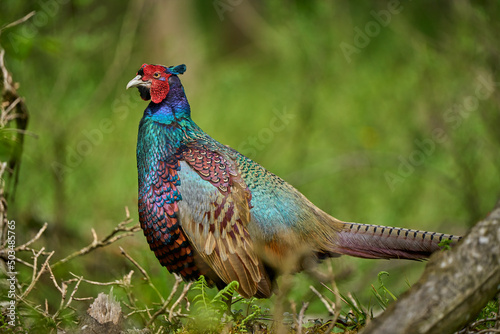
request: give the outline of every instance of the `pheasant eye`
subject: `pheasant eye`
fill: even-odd
[[[157,79],[161,77],[161,74],[158,72],[157,72],[153,74],[153,77]]]

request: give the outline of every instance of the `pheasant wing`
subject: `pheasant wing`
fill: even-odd
[[[196,251],[211,268],[226,284],[235,280],[240,284],[239,293],[245,297],[256,296],[267,297],[271,295],[270,280],[262,263],[257,256],[247,226],[251,219],[250,210],[251,194],[238,172],[233,162],[217,152],[199,144],[184,149],[181,157],[179,174],[181,181],[179,189],[183,199],[178,202],[180,219],[182,228]]]

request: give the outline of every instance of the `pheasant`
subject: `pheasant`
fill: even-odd
[[[151,101],[145,110],[139,126],[137,149],[138,189],[138,207],[140,223],[151,249],[163,267],[189,281],[204,275],[209,283],[221,289],[233,280],[239,283],[238,292],[245,297],[269,298],[275,290],[275,279],[280,274],[307,270],[321,259],[343,255],[375,259],[424,259],[437,250],[442,239],[456,243],[460,238],[452,235],[392,227],[346,222],[336,219],[318,208],[292,186],[260,165],[231,148],[220,143],[208,135],[191,119],[189,103],[179,77],[186,69],[186,65],[170,66],[143,64],[126,88],[137,87],[142,99]]]

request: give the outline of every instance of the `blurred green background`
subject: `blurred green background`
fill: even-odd
[[[33,2],[6,0],[0,1],[0,27],[34,10],[37,14],[26,23],[2,32],[0,43],[6,51],[6,62],[31,113],[16,196],[9,206],[9,215],[25,234],[20,240],[29,240],[45,221],[50,225],[40,244],[55,250],[59,259],[91,242],[91,227],[101,236],[107,234],[125,215],[124,206],[129,207],[133,218],[137,220],[137,184],[135,150],[138,123],[146,106],[135,91],[125,91],[125,86],[144,62],[168,65],[187,64],[188,71],[181,77],[197,124],[218,141],[234,147],[294,185],[320,208],[343,220],[461,234],[489,212],[500,195],[500,95],[498,91],[500,55],[500,9],[498,1],[453,1],[373,2],[279,0],[149,1],[42,0]],[[167,290],[173,279],[149,250],[142,232],[87,257],[72,261],[59,273],[64,276],[69,270],[92,280],[115,280],[132,268],[118,253],[120,244]],[[417,279],[426,264],[406,261],[371,261],[343,257],[332,261],[337,273],[350,269],[351,275],[340,283],[341,293],[353,292],[365,300],[370,299],[370,285],[376,282],[379,270],[390,271],[388,287],[399,294]],[[296,278],[295,299],[312,298],[307,286],[313,282],[303,275]],[[40,290],[40,299],[48,297]]]

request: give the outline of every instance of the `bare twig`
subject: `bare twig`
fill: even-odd
[[[94,297],[74,297],[72,298],[76,301],[85,301],[94,299]]]
[[[58,284],[54,274],[50,266],[47,267],[47,268],[49,272],[50,277],[53,283],[57,290],[59,290],[60,293],[63,294],[63,290],[61,286]]]
[[[139,270],[142,274],[150,287],[154,290],[159,297],[162,303],[165,304],[165,300],[162,295],[153,283],[146,271],[146,270],[141,267],[138,263],[138,262],[133,259],[130,255],[128,255],[122,247],[119,247],[121,254],[125,256],[129,261],[133,263],[135,267],[139,269]],[[174,284],[175,289],[178,284],[177,285],[177,281],[175,286]]]
[[[41,254],[44,249],[44,247],[37,253],[33,252],[34,256],[33,271],[32,280],[30,284],[26,290],[25,290],[21,296],[24,299],[31,291],[43,273],[44,273],[50,259],[55,252],[53,251],[50,253],[37,274],[37,260],[38,258]]]
[[[121,252],[121,254],[125,256],[129,261],[133,263],[135,267],[139,269],[139,270],[145,278],[146,280],[150,281],[150,278],[145,269],[144,269],[139,265],[137,261],[134,260],[131,256],[126,253],[124,249],[120,246],[119,248]]]
[[[23,264],[28,267],[33,268],[33,264],[31,264],[17,257],[15,259],[16,262]]]
[[[15,251],[22,251],[29,250],[28,247],[30,245],[39,239],[44,232],[47,228],[48,225],[46,221],[44,224],[37,233],[34,237],[24,244],[19,246],[15,248]]]
[[[174,285],[171,290],[169,297],[165,301],[162,296],[161,300],[162,299],[163,306],[156,312],[152,315],[146,326],[147,327],[149,327],[160,314],[164,313],[172,299],[182,281],[181,277],[177,275],[175,275],[176,281]],[[153,286],[157,292],[156,287]]]
[[[131,271],[128,275],[124,277],[124,281],[127,280],[127,284],[123,286],[127,295],[128,300],[130,304],[130,305],[123,301],[124,305],[126,305],[129,309],[134,311],[139,310],[139,306],[138,308],[136,304],[136,299],[133,295],[133,293],[131,289],[131,284],[130,284],[133,271]],[[141,318],[144,324],[145,323],[147,322],[146,317],[141,313],[143,312],[137,312]],[[149,309],[146,309],[144,313],[148,313],[148,319],[150,316]]]
[[[330,314],[334,315],[335,313],[334,307],[335,307],[331,301],[326,297],[322,295],[319,291],[312,286],[308,287],[318,296],[321,301],[325,306]]]
[[[97,235],[94,229],[91,230],[93,237],[92,243],[85,247],[79,250],[60,260],[51,266],[54,268],[76,257],[84,255],[98,248],[104,247],[115,242],[120,239],[125,237],[132,236],[136,232],[140,230],[140,225],[136,224],[130,227],[125,226],[133,221],[128,216],[127,219],[118,224],[111,233],[99,241]]]
[[[495,321],[495,322],[500,320],[500,316],[499,316],[492,318],[488,318],[482,319],[472,323],[467,327],[471,328],[484,324],[486,322],[491,322]]]
[[[29,251],[34,252],[37,251],[29,247],[28,246],[37,241],[45,231],[47,228],[48,224],[44,222],[44,224],[33,238],[21,245],[13,249],[17,252],[22,251]],[[0,248],[0,254],[4,254],[8,251],[5,247],[6,243],[6,239],[3,244]],[[22,260],[23,259],[16,258],[16,261],[21,263],[29,267],[33,268],[33,265],[30,264]],[[51,252],[47,252],[41,251],[40,255],[49,255],[50,253]]]
[[[303,302],[300,310],[298,314],[297,315],[296,309],[296,305],[294,301],[290,301],[293,313],[292,313],[294,321],[296,325],[297,331],[296,329],[297,334],[302,334],[302,330],[304,319],[305,312],[309,305],[309,302]]]
[[[32,303],[21,296],[17,296],[17,299],[22,302],[31,309],[45,318],[49,316],[48,312],[46,312],[40,309],[41,308],[40,305],[34,306]]]
[[[171,308],[169,312],[169,321],[172,321],[172,318],[176,315],[174,312],[175,309],[182,299],[184,299],[191,286],[193,283],[191,282],[186,284],[185,284],[184,288],[181,294],[178,298],[174,303]],[[180,313],[180,309],[178,313],[179,315]]]
[[[304,302],[300,311],[299,316],[299,324],[298,333],[301,333],[303,324],[304,322],[305,311],[306,311],[309,305],[309,302]]]
[[[341,312],[341,305],[342,299],[337,287],[333,273],[333,270],[331,261],[329,261],[328,264],[328,271],[330,275],[332,278],[331,283],[332,289],[329,288],[329,287],[322,283],[323,286],[325,287],[334,294],[335,298],[334,310],[335,310],[334,316],[329,325],[327,332],[331,332],[337,321],[340,316]]]
[[[67,300],[66,304],[64,308],[65,308],[69,307],[74,297],[75,293],[76,293],[83,278],[84,277],[80,277],[78,281],[76,282],[75,287],[74,287],[72,292],[69,297],[68,302]]]
[[[23,17],[15,21],[5,25],[1,28],[0,29],[0,34],[1,34],[3,30],[7,29],[20,24],[26,21],[36,14],[36,12],[34,10]]]
[[[148,312],[145,310],[141,310],[137,309],[135,310],[134,310],[125,315],[124,316],[125,319],[131,316],[132,315],[142,313]]]
[[[82,278],[82,281],[93,285],[104,286],[116,285],[119,286],[124,286],[124,280],[117,280],[110,282],[99,282],[86,279]],[[69,272],[70,274],[71,275],[78,279],[80,279],[80,276],[78,276],[71,272]]]

